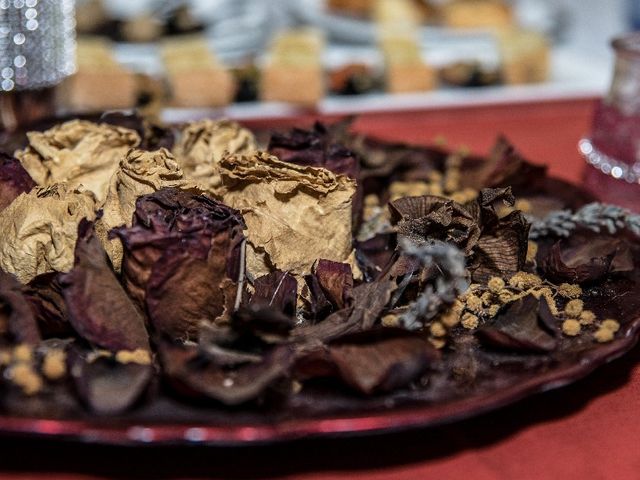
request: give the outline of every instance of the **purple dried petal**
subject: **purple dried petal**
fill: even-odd
[[[24,295],[22,291],[22,286],[14,276],[0,270],[0,337],[4,337],[13,343],[26,343],[32,345],[38,344],[41,340],[41,336],[34,313],[31,308],[29,301]]]
[[[538,299],[530,295],[522,299],[515,301],[497,315],[495,319],[488,325],[478,330],[476,335],[484,345],[494,348],[506,350],[537,353],[544,353],[553,351],[557,346],[557,342],[553,335],[548,332],[553,323],[549,316],[548,307],[544,298]]]
[[[331,303],[335,310],[340,310],[350,305],[353,300],[353,275],[350,265],[338,262],[321,259],[317,262],[314,273],[326,297]]]
[[[142,349],[149,350],[149,340],[143,315],[127,295],[112,269],[105,251],[95,234],[93,224],[84,219],[79,225],[74,268],[68,273],[60,277],[70,322],[79,335],[94,345],[113,351]]]
[[[18,160],[4,153],[0,152],[0,211],[4,210],[10,203],[22,193],[28,192],[36,186],[35,183]]]
[[[201,355],[197,347],[178,345],[162,341],[159,345],[160,358],[163,365],[163,372],[177,393],[194,398],[209,398],[220,402],[226,405],[238,405],[260,398],[277,382],[288,376],[293,365],[294,355],[290,346],[278,346],[264,356],[259,363],[248,363],[233,369],[224,368],[209,361]]]
[[[238,212],[205,196],[171,188],[167,188],[138,199],[132,227],[116,228],[112,233],[121,239],[124,249],[124,256],[122,269],[125,286],[132,296],[147,309],[152,324],[157,331],[164,333],[175,339],[186,339],[196,335],[201,322],[211,322],[224,313],[227,304],[228,282],[237,280],[239,276],[244,221]]]

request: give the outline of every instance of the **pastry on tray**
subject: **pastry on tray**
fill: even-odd
[[[322,60],[322,54],[324,47],[324,38],[320,31],[313,29],[295,29],[279,32],[275,37],[267,53],[267,58],[263,67],[260,83],[260,98],[265,101],[284,101],[305,106],[314,106],[324,97],[325,87]]]
[[[161,54],[166,72],[171,94],[171,105],[177,107],[210,107],[225,106],[232,102],[236,92],[236,85],[232,74],[226,66],[220,62],[204,38],[199,36],[189,36],[164,41],[161,47]]]
[[[98,420],[102,415],[125,422],[180,422],[213,425],[273,424],[279,420],[391,409],[409,405],[433,408],[467,400],[470,408],[486,397],[566,371],[571,372],[627,348],[637,332],[640,307],[640,217],[618,207],[600,204],[578,187],[547,176],[545,167],[529,162],[503,137],[486,158],[441,148],[385,142],[350,132],[343,123],[275,133],[262,145],[250,131],[230,121],[202,121],[173,126],[153,126],[135,117],[109,114],[98,123],[74,120],[28,135],[19,151],[3,153],[0,171],[0,412],[5,416]]]
[[[65,81],[60,90],[60,100],[65,107],[74,111],[99,111],[107,109],[123,109],[135,107],[138,93],[136,75],[117,62],[114,56],[110,42],[97,37],[83,37],[77,43],[77,72]]]

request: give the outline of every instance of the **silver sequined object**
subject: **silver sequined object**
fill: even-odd
[[[0,91],[27,90],[49,87],[57,84],[75,71],[75,33],[74,0],[0,0]]]

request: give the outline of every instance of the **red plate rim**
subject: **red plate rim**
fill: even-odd
[[[624,329],[624,336],[607,345],[600,345],[584,353],[579,362],[550,371],[491,394],[457,400],[446,404],[404,408],[358,415],[292,419],[273,423],[228,425],[177,423],[157,423],[119,422],[107,418],[101,421],[44,419],[6,416],[0,416],[0,433],[64,439],[88,443],[119,445],[181,444],[243,445],[281,442],[314,437],[362,435],[433,426],[452,422],[491,411],[515,402],[529,395],[565,386],[586,376],[600,366],[625,354],[635,346],[640,335],[640,316],[627,324]]]

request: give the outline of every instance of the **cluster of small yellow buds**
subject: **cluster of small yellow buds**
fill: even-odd
[[[573,299],[568,302],[565,307],[564,311],[567,316],[571,318],[579,318],[584,309],[584,304],[582,300],[577,299]]]
[[[526,262],[530,264],[534,263],[538,252],[538,245],[535,241],[529,240],[527,245]]]
[[[579,285],[575,284],[562,283],[558,286],[556,290],[559,295],[566,298],[575,299],[579,298],[583,294],[582,289]]]
[[[602,343],[608,342],[613,340],[616,332],[620,329],[620,325],[618,321],[611,319],[607,319],[602,322],[597,330],[594,334],[594,337],[597,342]]]
[[[37,372],[33,363],[34,356],[33,347],[26,344],[22,344],[14,347],[12,351],[9,355],[3,355],[3,362],[6,366],[5,377],[15,385],[19,387],[25,395],[33,395],[41,391],[43,384],[43,379]]]
[[[508,284],[513,288],[524,290],[542,285],[543,281],[538,275],[521,271],[515,274],[509,279]]]

